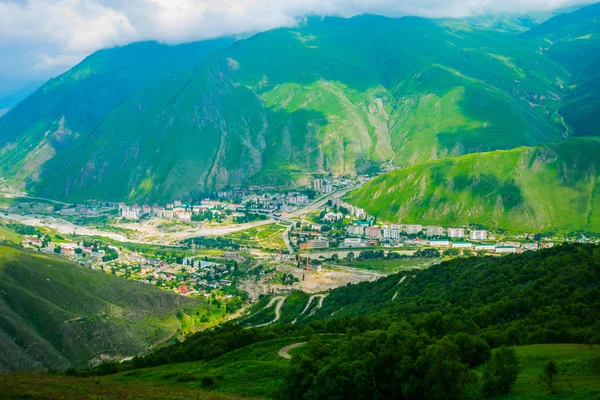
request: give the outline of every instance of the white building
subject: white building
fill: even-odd
[[[321,192],[323,187],[323,181],[320,179],[315,179],[313,182],[313,189],[317,192]]]
[[[327,213],[323,218],[325,221],[332,222],[338,221],[343,219],[343,214],[339,213]]]
[[[352,235],[356,235],[360,236],[364,235],[364,226],[360,225],[349,225],[347,228],[347,233]]]
[[[494,244],[490,244],[480,243],[479,244],[475,244],[475,250],[478,251],[494,251],[496,247]]]
[[[469,238],[472,240],[487,240],[487,231],[485,230],[471,230],[470,233]]]
[[[390,226],[383,226],[383,237],[386,239],[393,239],[395,240],[400,238],[400,235],[401,231]]]
[[[444,228],[437,226],[429,226],[431,227],[427,227],[426,235],[429,237],[438,236],[444,236],[445,231]]]
[[[495,248],[495,252],[498,253],[516,253],[517,249],[516,247],[512,246],[498,246]]]
[[[448,237],[453,238],[464,238],[465,234],[465,230],[462,228],[449,228],[448,231]]]
[[[473,244],[470,242],[453,242],[452,244],[452,248],[464,248],[469,249],[473,247]]]
[[[449,247],[450,245],[450,241],[448,240],[430,240],[429,243],[430,246],[435,247]]]
[[[406,225],[406,233],[410,235],[413,234],[417,234],[421,232],[422,232],[423,229],[422,225]]]
[[[353,248],[366,247],[366,243],[363,239],[357,238],[346,238],[340,246],[340,247],[345,248]]]

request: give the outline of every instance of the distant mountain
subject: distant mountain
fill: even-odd
[[[150,346],[169,336],[179,326],[175,314],[185,307],[197,304],[196,300],[165,292],[147,285],[81,267],[58,257],[37,254],[0,244],[0,373],[22,370],[65,369],[72,366],[87,367],[89,362],[130,356],[146,352]]]
[[[573,128],[570,133],[574,135],[593,135],[600,136],[600,74],[600,2],[570,13],[557,16],[523,34],[522,37],[538,45],[538,52],[547,56],[564,66],[570,72],[569,87],[564,104],[560,109],[560,113]]]
[[[531,147],[522,147],[511,150],[476,154],[436,161],[382,175],[348,196],[348,201],[361,207],[381,221],[430,224],[457,225],[477,224],[493,228],[504,228],[519,232],[575,231],[580,230],[600,232],[600,182],[598,178],[600,167],[600,138],[570,139],[561,143]]]
[[[291,185],[307,181],[309,173],[355,173],[384,162],[406,167],[438,158],[561,140],[566,131],[557,112],[569,76],[563,68],[535,51],[538,47],[515,36],[460,21],[433,21],[417,18],[392,19],[374,16],[362,16],[349,19],[312,19],[297,28],[271,30],[234,43],[221,41],[170,47],[146,43],[96,53],[64,75],[49,82],[0,120],[0,174],[34,193],[48,197],[81,200],[90,198],[135,201],[164,200],[231,185],[258,183]]]
[[[35,81],[19,82],[12,84],[9,82],[3,82],[0,78],[0,117],[6,113],[20,102],[37,90],[44,82]]]

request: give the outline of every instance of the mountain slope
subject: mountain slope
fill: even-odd
[[[86,367],[89,362],[135,355],[148,350],[149,346],[168,336],[179,326],[174,314],[187,306],[195,305],[196,301],[100,272],[81,267],[59,258],[32,253],[6,246],[0,246],[0,372],[7,372],[16,370],[65,369],[71,366]]]
[[[522,37],[538,45],[540,53],[548,56],[565,67],[571,75],[571,85],[565,103],[560,109],[560,113],[574,129],[573,134],[578,136],[589,135],[600,136],[600,116],[598,112],[600,105],[600,72],[598,68],[600,64],[600,2],[570,13],[561,15],[553,18],[523,34]]]
[[[530,148],[524,147],[511,150],[469,155],[430,162],[425,164],[384,174],[348,196],[348,202],[365,208],[367,212],[383,220],[430,224],[457,225],[480,224],[492,228],[500,227],[517,231],[589,230],[600,233],[600,184],[597,177],[600,166],[600,140],[596,138],[571,139],[560,143]]]
[[[16,182],[25,180],[28,190],[53,198],[85,199],[162,200],[246,182],[284,184],[302,181],[311,173],[355,173],[376,164],[391,162],[403,167],[442,157],[560,140],[565,130],[555,113],[567,74],[560,66],[535,53],[531,44],[511,35],[456,21],[434,22],[417,18],[390,19],[371,15],[345,19],[311,19],[300,27],[264,32],[215,52],[204,64],[180,70],[140,88],[85,130],[74,129],[69,117],[52,119],[54,127],[44,139],[31,133],[40,117],[38,111],[18,106],[31,124],[18,125],[16,109],[0,120],[0,173]],[[77,91],[85,97],[86,88]]]

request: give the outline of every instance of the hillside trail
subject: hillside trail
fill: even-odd
[[[407,277],[406,275],[402,277],[399,282],[398,285],[402,284]],[[395,300],[399,292],[398,291],[393,295],[392,300],[393,301]]]
[[[298,317],[292,321],[292,324],[295,324],[297,322],[297,318],[303,315],[304,315],[309,308],[314,298],[319,298],[319,302],[317,306],[314,310],[312,310],[310,315],[313,315],[316,310],[322,308],[323,302],[327,294],[316,294],[311,296],[310,296],[305,307],[302,312],[298,315]]]
[[[277,296],[272,298],[268,304],[263,310],[265,310],[273,306],[273,305],[277,300],[278,302],[275,309],[275,317],[272,321],[262,324],[254,326],[254,328],[257,328],[266,326],[272,324],[276,322],[280,319],[280,311],[282,306],[286,299],[286,297],[281,296]]]
[[[307,344],[307,342],[299,342],[301,343],[297,343],[286,346],[279,350],[278,355],[283,358],[286,359],[290,359],[293,357],[288,352],[296,348],[303,346]]]

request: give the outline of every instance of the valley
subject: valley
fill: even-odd
[[[21,101],[0,112],[0,398],[15,399],[351,399],[451,400],[516,399],[594,399],[600,397],[600,113],[600,3],[558,8],[559,2],[539,12],[474,15],[432,18],[332,12],[295,16],[252,33],[234,30],[219,38],[183,42],[177,36],[142,42],[117,37],[128,31],[125,6],[115,37],[104,44],[129,43],[95,51],[67,71],[47,81]],[[164,19],[189,6],[183,2],[164,12]],[[204,29],[221,28],[217,12]]]

